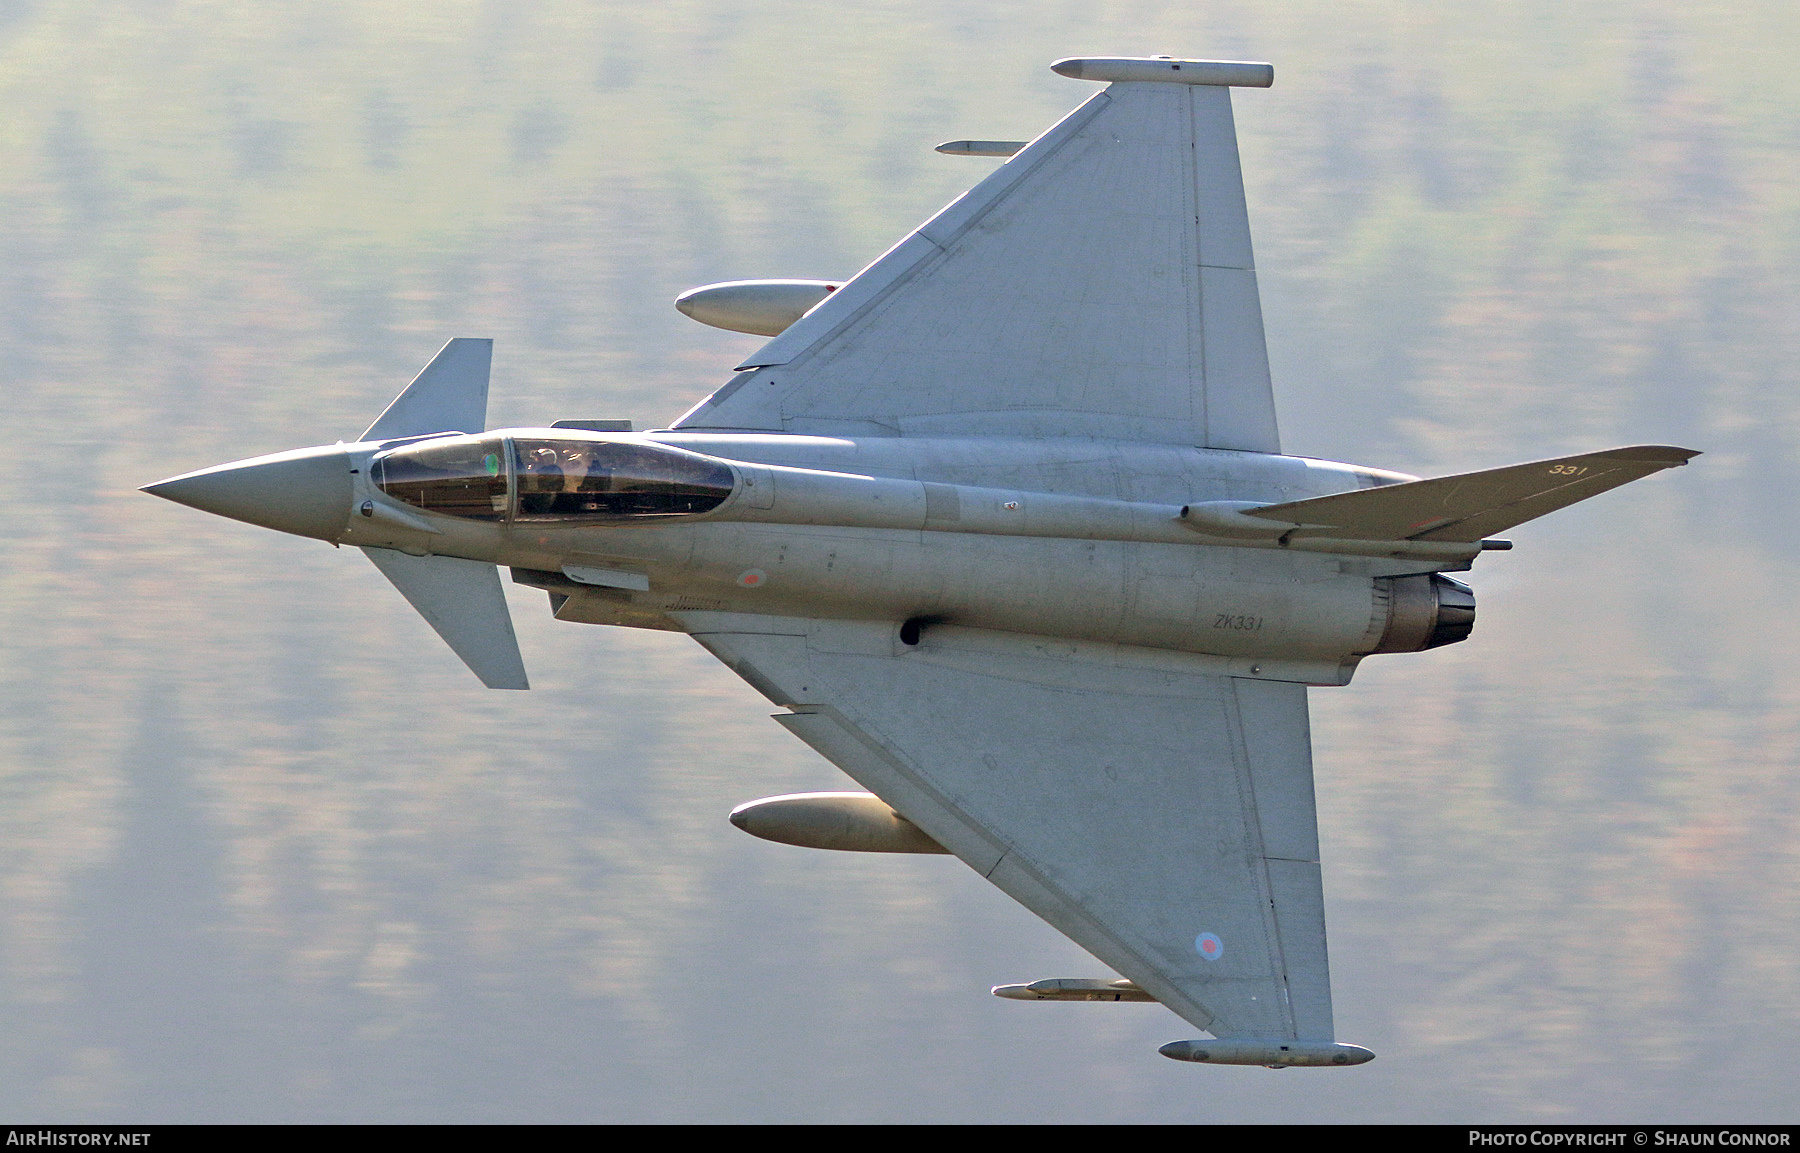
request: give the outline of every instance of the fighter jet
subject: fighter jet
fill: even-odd
[[[1054,71],[1107,85],[1033,142],[954,141],[940,152],[1006,158],[984,179],[847,281],[739,281],[686,292],[677,306],[700,321],[774,337],[670,427],[635,433],[627,421],[558,420],[545,427],[485,430],[491,341],[454,338],[355,441],[242,460],[145,486],[154,495],[253,524],[361,549],[489,688],[528,687],[497,569],[546,593],[557,620],[686,632],[783,710],[773,718],[868,790],[770,798],[740,806],[731,822],[765,839],[832,850],[953,854],[1118,974],[1018,982],[992,991],[1017,1000],[1156,1001],[1211,1037],[1163,1046],[1177,1060],[1280,1067],[1358,1065],[1374,1054],[1334,1036],[1308,720],[1307,688],[1347,685],[1362,659],[1464,642],[1475,623],[1475,596],[1457,578],[1482,552],[1511,547],[1495,533],[1697,456],[1675,446],[1631,446],[1434,479],[1281,454],[1229,89],[1272,85],[1270,64],[1154,58],[1067,58]]]

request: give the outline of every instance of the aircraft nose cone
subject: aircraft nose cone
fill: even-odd
[[[219,465],[143,486],[141,491],[214,514],[297,535],[335,542],[348,522],[353,491],[348,452],[339,446],[295,450]]]

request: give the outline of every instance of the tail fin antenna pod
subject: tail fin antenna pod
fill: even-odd
[[[493,340],[483,338],[452,338],[358,439],[362,441],[379,441],[439,432],[479,433],[485,430]]]
[[[528,689],[529,685],[496,566],[484,562],[439,556],[416,557],[390,549],[369,547],[363,550],[376,566],[489,689]]]

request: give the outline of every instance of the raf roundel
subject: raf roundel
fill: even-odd
[[[746,588],[753,588],[760,587],[767,579],[766,575],[762,570],[753,568],[742,572],[737,578],[736,584]]]
[[[1223,942],[1217,935],[1210,932],[1203,932],[1195,938],[1195,947],[1200,956],[1210,961],[1216,961],[1221,959],[1223,955]]]

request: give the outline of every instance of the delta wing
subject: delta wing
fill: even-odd
[[[916,646],[900,641],[892,624],[687,612],[680,621],[701,643],[787,712],[775,719],[988,879],[1190,1022],[1223,1038],[1333,1040],[1305,686],[1228,676],[1206,657],[941,626],[926,629]]]

